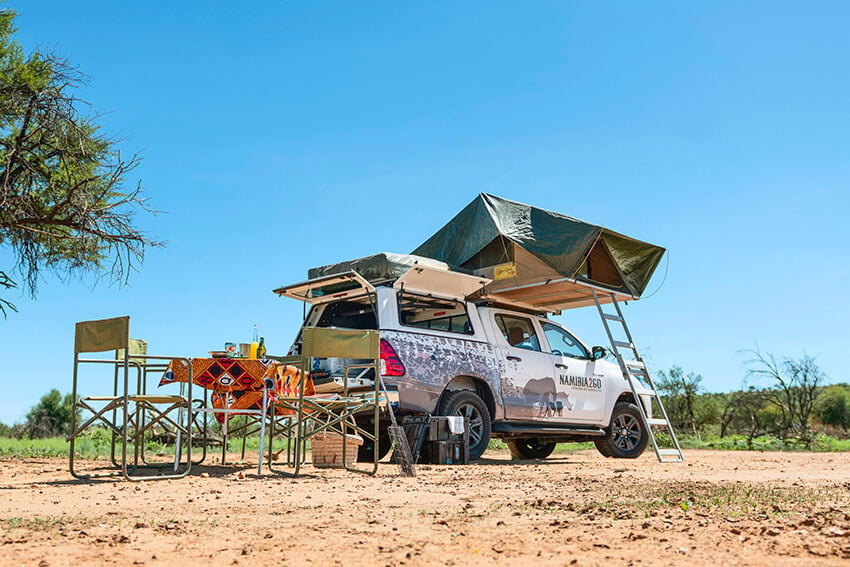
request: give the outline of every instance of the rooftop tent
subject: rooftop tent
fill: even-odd
[[[439,260],[454,268],[471,271],[475,274],[494,280],[486,289],[485,296],[543,311],[553,311],[593,304],[591,288],[616,295],[618,300],[638,299],[644,291],[665,250],[657,246],[633,239],[605,228],[553,212],[482,193],[435,234],[415,250],[413,254]]]

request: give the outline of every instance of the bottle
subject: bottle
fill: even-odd
[[[258,333],[258,325],[254,325],[253,335],[253,339],[250,348],[249,355],[249,359],[256,359],[257,357],[258,343],[257,339]]]
[[[266,353],[266,348],[264,342],[264,337],[260,337],[258,346],[256,356],[258,359],[262,359],[265,357]]]

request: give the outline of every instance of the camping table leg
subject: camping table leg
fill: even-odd
[[[262,469],[264,449],[266,419],[268,408],[268,393],[269,389],[274,387],[274,381],[270,378],[266,378],[264,381],[263,397],[261,421],[260,436],[258,450],[258,475],[262,475]]]
[[[224,412],[223,416],[222,437],[222,448],[221,463],[222,465],[226,464],[226,460],[227,440],[228,432],[229,414]]]

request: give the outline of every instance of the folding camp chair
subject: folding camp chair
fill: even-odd
[[[277,358],[280,363],[296,367],[300,372],[296,396],[278,396],[273,412],[282,411],[292,415],[291,429],[294,433],[294,452],[290,471],[275,469],[270,459],[269,470],[287,476],[295,476],[299,474],[306,442],[312,436],[325,431],[332,431],[342,435],[343,455],[342,465],[348,470],[372,475],[377,471],[379,450],[374,452],[374,461],[370,469],[363,470],[346,461],[346,434],[355,433],[377,444],[379,435],[379,421],[381,405],[388,402],[380,390],[380,340],[378,330],[350,330],[331,328],[305,327],[302,331],[301,355]],[[365,361],[346,367],[343,374],[343,392],[332,396],[305,395],[305,383],[309,376],[312,358],[342,358]],[[364,392],[352,392],[348,386],[349,372],[372,369],[375,389]],[[372,413],[373,428],[359,427],[356,416]]]
[[[101,320],[77,322],[75,332],[75,339],[72,396],[74,404],[69,435],[69,467],[72,477],[83,479],[116,476],[135,481],[183,477],[191,469],[192,417],[190,410],[192,391],[191,382],[184,397],[182,385],[179,395],[147,395],[145,387],[146,368],[161,368],[161,361],[187,359],[148,355],[142,347],[143,341],[130,340],[129,316]],[[89,429],[96,426],[104,427],[111,432],[113,441],[111,454],[113,467],[119,469],[103,473],[81,473],[75,469],[76,440]],[[148,464],[143,461],[143,448],[146,434],[160,423],[168,423],[176,433],[173,463]],[[80,368],[81,364],[109,366],[113,367],[113,387],[111,394],[79,396],[80,384]],[[107,352],[111,350],[117,351],[114,359],[98,358],[80,358],[81,353]],[[141,470],[146,470],[160,468],[159,474],[136,474]],[[78,415],[82,418],[83,412],[91,413],[90,417],[77,425]],[[130,368],[136,371],[136,383],[131,387]],[[133,447],[133,458],[128,460],[128,450]],[[120,445],[120,461],[115,453]],[[186,457],[183,463],[184,448]]]

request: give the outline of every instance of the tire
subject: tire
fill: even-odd
[[[636,458],[644,452],[649,439],[648,432],[643,423],[639,409],[635,404],[628,402],[619,402],[615,405],[612,415],[608,433],[605,437],[596,439],[595,444],[599,452],[605,457],[622,458]]]
[[[446,392],[439,407],[439,414],[445,416],[463,416],[469,418],[469,454],[470,462],[479,459],[487,449],[491,434],[491,416],[484,401],[475,393],[466,390]]]
[[[511,454],[514,459],[522,460],[539,459],[544,459],[550,455],[556,447],[556,443],[541,443],[535,438],[519,438],[505,441]]]
[[[358,449],[358,454],[357,458],[358,462],[374,462],[374,457],[375,443],[371,440],[364,438],[364,442]],[[381,425],[378,439],[379,445],[379,449],[378,460],[383,459],[389,452],[391,448],[391,442],[386,427]],[[367,430],[371,431],[372,427],[368,427]]]

